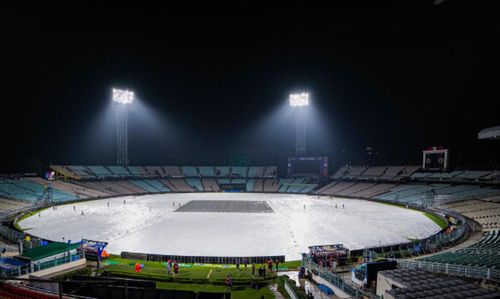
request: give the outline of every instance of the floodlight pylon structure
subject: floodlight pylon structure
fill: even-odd
[[[114,104],[116,127],[116,153],[117,165],[125,166],[129,164],[128,151],[128,108],[134,99],[134,93],[128,90],[114,89],[112,91],[112,100]]]
[[[306,141],[307,119],[307,108],[309,104],[309,93],[298,93],[296,94],[290,94],[289,99],[289,103],[290,107],[294,110],[295,118],[295,152],[297,156],[306,152]]]

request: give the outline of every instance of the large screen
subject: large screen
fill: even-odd
[[[297,175],[305,176],[328,177],[328,157],[290,157],[288,163],[288,176],[299,176]]]

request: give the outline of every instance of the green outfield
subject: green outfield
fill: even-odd
[[[252,270],[249,264],[246,269],[242,264],[238,270],[235,265],[197,264],[180,264],[179,273],[175,276],[167,273],[166,263],[162,262],[146,262],[139,260],[135,260],[123,259],[117,256],[112,256],[104,261],[102,267],[98,270],[102,274],[106,273],[111,276],[118,277],[139,279],[154,280],[157,282],[157,288],[176,290],[182,290],[198,292],[221,292],[228,291],[225,282],[226,278],[230,273],[233,278],[233,286],[231,290],[232,298],[260,298],[263,294],[265,299],[274,297],[268,286],[276,282],[276,271],[266,272],[266,279],[259,278],[257,270],[254,276],[252,276]],[[280,263],[280,271],[296,271],[300,266],[300,261],[294,261],[290,262]],[[139,273],[134,272],[136,263],[145,264]],[[250,288],[252,283],[258,285],[257,289]],[[256,268],[262,267],[267,266],[262,264],[257,264]]]

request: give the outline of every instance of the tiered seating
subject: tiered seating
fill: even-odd
[[[130,187],[134,185],[128,181],[122,180],[118,181],[104,181],[96,182],[96,184],[98,184],[102,186],[106,189],[110,190],[110,191],[119,195],[124,195],[139,194],[146,193],[146,190],[144,190],[140,188],[134,187]]]
[[[145,181],[146,180],[130,180],[130,182],[136,185],[150,193],[157,193],[161,191],[159,190]]]
[[[214,168],[213,166],[204,166],[202,167],[197,167],[199,168],[199,172],[202,177],[215,177],[215,173]]]
[[[358,178],[363,179],[378,179],[384,174],[387,169],[387,167],[370,167]]]
[[[246,184],[246,179],[242,178],[238,178],[234,179],[231,179],[231,184]]]
[[[421,168],[420,166],[406,166],[398,176],[400,178],[404,178],[409,177]]]
[[[7,198],[1,198],[0,196],[0,211],[4,211],[15,210],[29,206],[29,204],[25,202],[13,200],[5,199]]]
[[[356,182],[338,182],[338,183],[334,185],[326,190],[324,190],[322,194],[327,195],[335,195],[339,192],[352,186],[356,184]]]
[[[177,191],[178,192],[191,192],[196,191],[194,188],[187,184],[185,180],[180,178],[170,178],[169,181],[175,188]]]
[[[119,177],[124,177],[131,176],[131,173],[126,169],[122,166],[108,166],[108,168],[114,176]]]
[[[68,169],[73,173],[82,178],[87,179],[95,178],[95,176],[87,167],[83,166],[80,166],[75,165],[71,166],[66,166],[67,170]]]
[[[246,191],[248,191],[249,192],[254,190],[255,183],[255,179],[248,179],[247,182],[246,187]]]
[[[218,177],[230,177],[230,168],[226,166],[218,166],[220,167],[216,167],[216,173]]]
[[[127,166],[128,169],[134,176],[139,177],[144,177],[148,176],[146,172],[142,166]]]
[[[293,181],[295,179],[291,178],[287,178],[285,179],[280,179],[279,182],[280,186],[278,190],[280,192],[286,192],[289,186]]]
[[[423,258],[420,260],[431,262],[466,265],[500,269],[500,238],[498,230],[485,232],[479,242],[466,248],[457,250],[453,252],[447,252],[428,257]]]
[[[0,196],[15,199],[30,201],[35,201],[41,198],[45,190],[45,186],[29,180],[21,179],[19,180],[12,180],[0,181]],[[57,188],[52,187],[52,199],[55,201],[63,201],[76,200],[80,198],[74,194],[65,192],[57,189]]]
[[[264,191],[264,180],[262,179],[255,179],[254,186],[253,184],[253,189],[248,189],[248,185],[247,187],[248,192],[249,191],[262,192]]]
[[[265,168],[264,177],[267,178],[274,178],[278,176],[278,171],[276,166],[269,166]]]
[[[202,178],[202,184],[205,191],[216,191],[214,192],[220,191],[220,188],[215,178]],[[200,168],[200,172],[201,174],[201,170]]]
[[[169,177],[175,177],[175,178],[179,177],[183,177],[183,174],[182,174],[177,166],[166,166],[164,167],[163,167],[165,175]]]
[[[197,168],[192,166],[184,166],[180,169],[182,169],[182,172],[185,177],[199,177],[199,174]]]
[[[277,192],[280,187],[280,185],[279,180],[275,179],[265,179],[264,182],[263,187],[263,191],[268,192]]]
[[[81,186],[86,189],[96,190],[102,194],[105,194],[105,196],[119,195],[124,194],[110,188],[109,185],[104,185],[97,181],[72,181],[72,183]]]
[[[195,189],[196,191],[203,192],[204,190],[203,186],[200,179],[198,178],[187,178],[186,181],[186,183]]]
[[[316,191],[316,193],[324,195],[331,195],[327,190],[331,188],[336,185],[339,181],[333,181],[328,184],[322,187]]]
[[[500,202],[496,201],[498,197],[493,197],[482,200],[470,200],[445,204],[443,207],[459,212],[461,214],[473,219],[482,225],[482,227],[486,229],[493,228],[500,228]]]
[[[95,174],[95,176],[102,178],[111,177],[115,176],[106,168],[102,166],[88,166],[87,168]]]
[[[396,185],[389,183],[380,183],[368,188],[355,192],[352,193],[351,196],[358,196],[364,198],[371,198],[377,195],[383,194],[384,193],[388,191]]]
[[[343,178],[348,179],[353,179],[358,177],[364,173],[367,168],[368,167],[362,166],[351,166]]]
[[[222,185],[222,184],[227,185],[231,184],[231,179],[227,178],[220,178],[216,180],[218,181],[217,182]]]
[[[107,185],[114,190],[123,194],[141,194],[146,193],[149,191],[128,180],[117,180],[115,181],[107,181],[100,184],[105,184]]]
[[[143,181],[148,184],[155,188],[156,189],[160,192],[170,192],[171,190],[161,182],[159,180],[155,179],[144,179]]]
[[[482,176],[482,180],[493,181],[500,181],[500,171],[494,171],[489,174],[488,174],[483,177]]]
[[[379,280],[386,282],[387,289],[382,288],[382,286],[377,286],[377,294],[382,298],[417,298],[448,299],[461,298],[488,299],[499,298],[500,292],[487,288],[483,288],[479,285],[466,280],[447,275],[428,272],[420,269],[416,269],[398,268],[400,269],[380,271],[378,274]]]
[[[46,291],[30,289],[17,284],[12,284],[4,282],[0,282],[0,298],[19,299],[34,299],[32,298],[41,299],[56,299],[60,297],[56,295]]]
[[[231,172],[231,176],[234,177],[247,177],[247,167],[244,167],[239,166],[235,167],[232,167]]]
[[[344,166],[335,172],[335,173],[331,178],[335,180],[342,178],[343,176],[347,174],[350,168],[349,166]]]
[[[336,193],[336,195],[341,196],[349,196],[357,192],[362,191],[371,187],[375,186],[375,183],[358,183]]]
[[[412,203],[423,203],[423,201],[435,195],[439,196],[440,203],[443,204],[447,202],[451,202],[461,200],[472,198],[479,198],[497,193],[498,193],[498,190],[487,188],[482,188],[472,185],[458,185],[454,186],[446,184],[434,184],[428,185],[409,184],[405,185],[402,185],[395,188],[386,193],[376,196],[376,198],[385,200]]]
[[[466,180],[475,181],[480,179],[492,173],[491,171],[465,171],[455,177],[455,180]]]
[[[399,176],[405,168],[405,166],[391,166],[387,168],[387,169],[380,177],[381,180],[388,180],[393,181],[391,180],[396,180],[400,179]]]
[[[166,176],[165,171],[164,173],[163,167],[159,166],[145,166],[144,168],[148,176],[155,177],[162,177]]]
[[[264,167],[249,167],[248,172],[248,177],[251,178],[262,178],[264,174]]]

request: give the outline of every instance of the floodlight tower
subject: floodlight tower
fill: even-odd
[[[289,99],[289,103],[290,107],[294,110],[295,116],[295,124],[296,128],[295,141],[295,148],[296,156],[300,154],[305,153],[306,149],[306,140],[307,118],[307,108],[309,104],[309,94],[304,92],[302,93],[290,94]]]
[[[116,125],[117,165],[128,165],[129,162],[128,155],[128,106],[133,102],[134,98],[134,93],[133,91],[117,89],[112,89],[112,100],[114,103]]]

